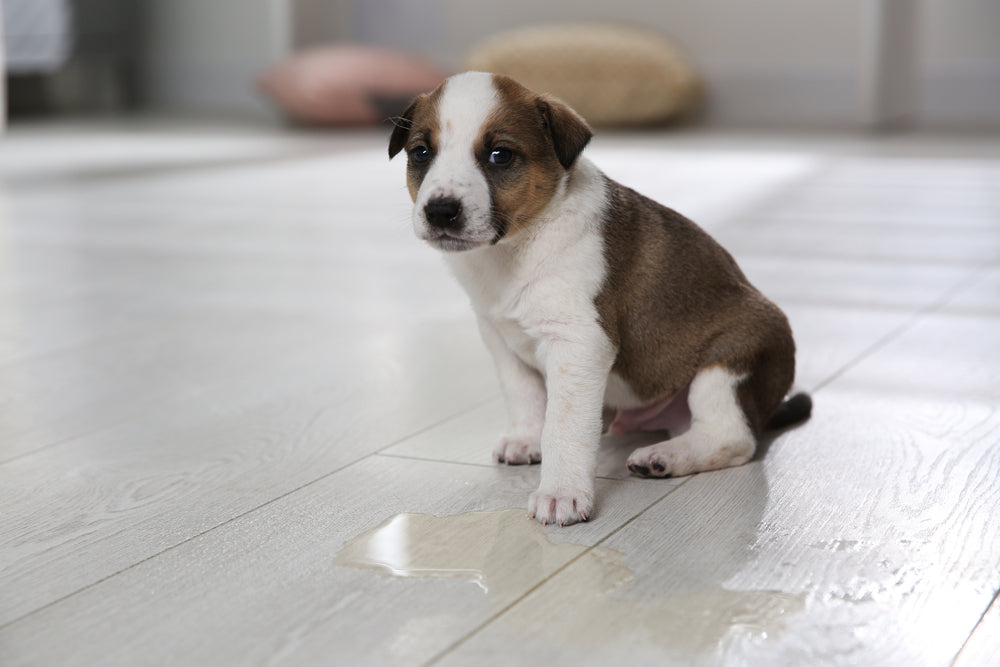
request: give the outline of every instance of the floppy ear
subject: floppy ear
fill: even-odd
[[[551,96],[540,96],[535,103],[542,117],[544,125],[551,136],[555,152],[560,162],[565,169],[569,169],[594,134],[584,119],[566,104]]]
[[[388,151],[390,159],[400,152],[408,140],[413,119],[416,110],[419,105],[427,95],[423,93],[411,101],[401,116],[389,119],[395,126],[390,138]]]

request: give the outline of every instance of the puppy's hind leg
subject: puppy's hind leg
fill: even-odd
[[[690,429],[672,439],[635,450],[628,458],[627,465],[632,472],[641,476],[664,477],[679,476],[744,464],[751,459],[756,449],[756,439],[739,400],[737,389],[744,377],[723,366],[710,366],[699,371],[690,385],[688,400],[692,420]]]

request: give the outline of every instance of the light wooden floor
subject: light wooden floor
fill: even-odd
[[[386,161],[383,134],[310,135],[140,124],[13,129],[0,150],[0,665],[294,665],[731,664],[1000,665],[1000,142],[997,137],[792,138],[685,134],[600,136],[589,151],[609,173],[697,219],[729,247],[758,286],[787,310],[799,342],[799,384],[815,394],[814,419],[773,439],[752,463],[736,469],[665,481],[633,479],[623,465],[631,442],[609,441],[601,453],[597,515],[586,525],[541,531],[525,518],[475,538],[494,583],[394,577],[334,562],[344,546],[402,512],[450,517],[473,511],[520,508],[537,482],[538,468],[493,466],[488,453],[504,419],[497,387],[465,301],[433,251],[418,244],[410,232],[402,163]],[[430,539],[418,529],[408,541],[434,539],[451,556],[471,548],[464,532]]]

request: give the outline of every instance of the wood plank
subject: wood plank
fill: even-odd
[[[324,369],[334,378],[340,366],[325,346],[348,343],[343,332],[331,333],[324,346],[316,340],[315,327],[301,321],[215,315],[191,319],[171,318],[158,328],[128,330],[83,344],[0,366],[0,460],[7,460],[166,408],[210,404],[241,403],[240,392],[231,393],[241,380],[259,382],[287,370],[300,373],[309,368]],[[290,389],[272,381],[271,386],[281,392]],[[241,331],[241,336],[227,336],[226,332]]]
[[[198,322],[190,320],[230,313],[235,317],[271,316],[280,327],[279,317],[309,320],[300,325],[306,332],[318,322],[326,324],[376,321],[386,327],[416,309],[432,318],[446,316],[472,317],[466,299],[436,256],[400,249],[398,242],[388,247],[376,238],[349,244],[352,250],[324,251],[292,250],[316,241],[307,237],[281,252],[269,252],[263,247],[222,252],[208,247],[202,252],[183,249],[179,238],[175,250],[142,248],[133,245],[115,249],[25,245],[17,248],[19,260],[40,273],[32,278],[30,269],[15,272],[24,281],[0,296],[0,305],[8,315],[0,323],[0,363],[20,361],[117,335],[139,338]],[[87,267],[80,267],[80,253],[88,255]]]
[[[1000,213],[1000,171],[993,160],[957,160],[953,158],[854,156],[844,156],[830,161],[816,178],[809,179],[718,231],[726,246],[740,253],[830,259],[835,258],[893,262],[908,261],[951,263],[995,260],[1000,254],[994,223]]]
[[[669,145],[649,146],[648,138],[637,146],[628,145],[627,137],[602,138],[599,132],[587,154],[608,176],[649,197],[680,212],[710,231],[735,221],[743,220],[747,210],[826,168],[830,158],[824,155],[796,150],[735,150],[729,145],[705,146],[684,149]]]
[[[281,372],[301,373],[310,348],[317,368],[333,362],[336,351],[370,348],[370,340],[387,341],[387,332],[406,328],[401,322],[471,320],[465,297],[447,274],[437,255],[422,247],[391,215],[368,221],[372,207],[364,201],[342,200],[338,226],[308,204],[291,213],[272,201],[260,211],[241,199],[238,205],[218,196],[218,188],[232,187],[232,173],[139,179],[138,184],[164,191],[159,208],[135,193],[143,188],[111,187],[112,197],[96,188],[62,183],[14,195],[3,248],[11,257],[11,280],[0,287],[0,459],[7,459],[138,417],[184,395],[228,391],[227,385],[251,386]],[[300,195],[307,201],[316,181],[316,163],[307,160],[307,166],[257,167],[241,173],[254,193],[274,192],[275,179],[283,196]],[[177,190],[196,183],[209,202],[177,198]],[[287,176],[313,173],[309,179]]]
[[[914,312],[937,302],[975,273],[976,267],[948,264],[932,264],[924,262],[887,262],[777,255],[761,256],[747,255],[736,258],[750,281],[769,298],[780,305],[788,303],[817,306],[857,307],[887,311],[904,310]]]
[[[937,227],[912,227],[902,234],[898,225],[853,220],[836,225],[769,222],[767,229],[758,224],[739,230],[728,228],[719,235],[724,245],[736,254],[781,255],[824,258],[848,258],[866,261],[913,262],[963,264],[992,262],[1000,256],[1000,240],[993,229],[968,229],[959,234]]]
[[[971,316],[980,315],[986,315],[994,319],[1000,316],[1000,267],[994,266],[983,269],[978,275],[976,280],[954,296],[944,307],[945,312]]]
[[[805,225],[826,224],[834,227],[863,221],[895,226],[899,230],[935,227],[944,230],[989,229],[1000,212],[1000,197],[996,194],[1000,183],[1000,172],[988,177],[981,173],[965,173],[964,180],[952,180],[942,176],[948,168],[946,161],[937,171],[895,182],[897,165],[886,165],[887,174],[875,175],[864,169],[870,181],[861,183],[859,176],[853,174],[859,167],[850,160],[840,163],[821,179],[790,191],[772,208],[767,210],[767,218],[786,223]]]
[[[840,387],[867,392],[901,393],[908,396],[939,397],[945,400],[960,397],[977,403],[996,404],[1000,401],[1000,337],[1000,317],[952,313],[946,310],[921,317],[913,326],[877,353],[877,363],[863,364],[846,375]]]
[[[781,304],[790,322],[796,343],[796,385],[808,389],[813,389],[827,382],[847,366],[869,351],[879,341],[905,325],[914,314],[905,310],[889,310],[870,308],[818,306],[795,303]]]

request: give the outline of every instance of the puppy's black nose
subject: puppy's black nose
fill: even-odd
[[[462,209],[461,202],[453,198],[436,198],[430,200],[425,206],[424,210],[427,221],[430,226],[441,229],[453,229],[460,226],[460,216]]]

